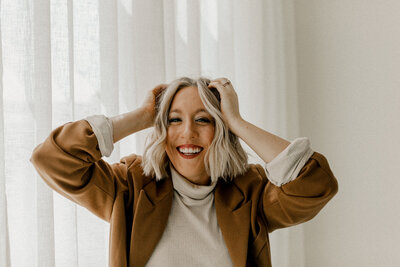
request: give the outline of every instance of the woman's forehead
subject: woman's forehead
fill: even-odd
[[[171,110],[170,113],[184,113],[185,111],[188,112],[186,111],[188,110],[184,109],[175,108]],[[208,111],[207,110],[203,108],[200,108],[194,111],[194,113],[197,113],[204,112],[208,113]]]
[[[197,113],[204,112],[208,113],[208,112],[205,107],[199,96],[197,87],[185,87],[178,91],[174,97],[172,101],[169,113]]]

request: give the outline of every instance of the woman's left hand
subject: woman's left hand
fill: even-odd
[[[226,78],[218,78],[211,81],[208,87],[217,89],[220,95],[221,99],[221,111],[223,118],[225,122],[231,130],[234,124],[242,119],[240,115],[239,108],[238,98],[236,93],[230,81]]]

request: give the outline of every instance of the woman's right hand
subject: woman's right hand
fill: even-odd
[[[156,99],[159,94],[168,87],[168,84],[159,84],[154,88],[148,91],[146,95],[146,97],[143,103],[140,108],[142,108],[146,113],[146,117],[148,118],[150,126],[151,125],[153,125],[156,113]]]
[[[168,84],[158,84],[155,88],[148,91],[145,99],[142,105],[138,108],[129,112],[119,115],[115,116],[111,118],[113,127],[113,141],[114,143],[129,135],[130,135],[139,131],[153,126],[156,112],[155,110],[156,98],[163,90],[167,88]]]

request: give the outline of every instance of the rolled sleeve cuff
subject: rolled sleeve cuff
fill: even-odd
[[[295,179],[298,175],[300,171],[305,164],[314,152],[311,148],[309,139],[306,137],[299,137],[292,141],[291,144],[269,163],[266,163],[265,168],[267,176],[271,183],[277,186],[280,186],[289,182]]]
[[[109,157],[111,154],[114,148],[113,141],[113,128],[111,119],[103,115],[94,115],[84,118],[90,125],[98,141],[100,151],[103,157],[104,156]]]

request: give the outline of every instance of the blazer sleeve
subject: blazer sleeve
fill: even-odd
[[[127,194],[127,199],[132,199],[133,189],[132,183],[128,178],[128,168],[136,159],[136,155],[124,157],[119,163],[110,164],[101,159],[102,155],[99,146],[97,138],[87,120],[81,120],[67,123],[53,130],[47,138],[33,150],[30,160],[43,180],[54,190],[65,197],[86,208],[93,213],[104,220],[109,222],[112,213],[114,201],[118,193]]]
[[[279,187],[269,181],[260,164],[258,167],[260,173],[267,181],[262,194],[262,211],[266,220],[268,228],[268,232],[302,223],[314,218],[318,213],[338,191],[338,182],[332,172],[325,156],[317,152],[314,152],[299,172],[297,178]]]

